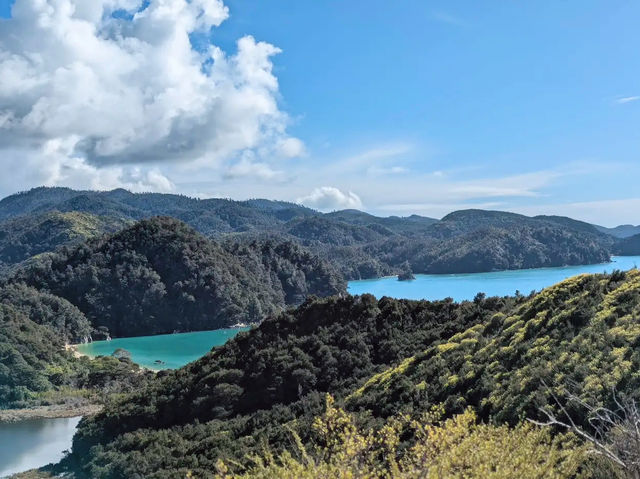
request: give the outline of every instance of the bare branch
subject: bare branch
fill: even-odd
[[[541,426],[551,426],[560,427],[572,432],[586,441],[594,448],[593,452],[606,458],[623,469],[630,478],[640,478],[640,411],[634,400],[619,398],[614,388],[612,396],[616,409],[614,410],[601,406],[593,406],[576,395],[569,392],[565,392],[566,402],[561,401],[551,388],[542,380],[543,385],[566,420],[560,420],[549,408],[540,408],[541,413],[545,415],[547,420],[542,422],[529,419],[531,423]],[[588,423],[593,433],[588,432],[578,425],[564,405],[572,401],[585,409]]]

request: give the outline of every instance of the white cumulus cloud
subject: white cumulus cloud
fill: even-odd
[[[42,182],[61,185],[76,175],[90,177],[90,185],[122,181],[122,185],[167,189],[173,184],[159,172],[162,165],[193,163],[215,166],[234,158],[241,152],[251,150],[262,156],[296,157],[304,153],[304,144],[286,133],[288,117],[278,106],[278,82],[272,71],[272,57],[281,51],[276,47],[248,36],[238,39],[237,50],[230,55],[209,41],[210,31],[227,19],[230,12],[221,0],[138,0],[16,0],[10,19],[0,20],[0,154],[17,151],[32,158],[51,174]],[[195,48],[191,42],[194,37],[205,39]]]
[[[358,195],[350,191],[344,192],[337,188],[328,186],[324,186],[315,189],[308,195],[297,199],[297,202],[322,211],[327,211],[353,208],[357,209],[362,207],[362,201]]]
[[[264,162],[256,161],[253,159],[251,155],[244,155],[240,161],[229,167],[227,171],[224,173],[224,177],[229,179],[242,178],[256,178],[264,180],[283,180],[285,176],[283,171],[273,169],[271,166]]]

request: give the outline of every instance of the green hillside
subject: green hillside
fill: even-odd
[[[496,314],[488,321],[454,335],[444,343],[430,347],[393,368],[373,377],[363,386],[349,396],[348,404],[354,408],[367,408],[377,415],[388,416],[400,412],[426,410],[434,404],[443,404],[449,413],[460,412],[471,405],[482,418],[514,424],[524,417],[540,417],[539,407],[553,402],[549,391],[541,385],[547,383],[558,390],[569,388],[585,401],[600,404],[610,401],[613,389],[634,397],[638,394],[640,357],[637,347],[640,337],[640,271],[633,270],[625,274],[577,276],[545,290],[510,311]]]
[[[345,284],[331,267],[293,243],[268,241],[231,242],[222,245],[208,240],[183,223],[169,218],[156,218],[139,222],[121,231],[39,256],[15,271],[0,285],[0,305],[2,309],[2,327],[0,331],[0,408],[39,404],[57,398],[64,401],[85,388],[108,387],[111,393],[128,388],[133,366],[109,357],[99,361],[77,360],[65,348],[65,344],[86,341],[92,337],[141,335],[220,328],[239,322],[256,322],[291,305],[299,304],[311,295],[323,297],[345,292]]]
[[[636,396],[640,358],[636,345],[640,339],[640,272],[577,276],[530,297],[486,298],[480,295],[473,302],[378,300],[368,295],[311,302],[267,321],[185,368],[165,374],[146,388],[108,407],[101,415],[83,422],[75,439],[71,463],[88,477],[174,477],[188,473],[205,478],[222,458],[233,469],[247,464],[247,454],[262,453],[266,440],[273,451],[291,450],[291,427],[304,445],[315,442],[312,424],[325,410],[323,393],[330,392],[358,424],[377,429],[385,418],[419,417],[439,406],[445,418],[454,418],[471,408],[480,420],[493,424],[509,423],[514,426],[526,418],[539,418],[541,407],[555,404],[543,382],[558,392],[571,386],[580,397],[595,404],[612,404],[612,387],[621,395]],[[583,410],[571,409],[585,427],[589,427]]]
[[[267,242],[263,243],[253,242],[243,246],[237,245],[228,248],[209,240],[178,220],[160,217],[141,221],[117,233],[98,238],[42,257],[17,270],[9,279],[10,283],[21,282],[64,298],[79,308],[87,317],[94,328],[105,327],[113,336],[132,336],[222,328],[241,322],[257,322],[265,316],[280,311],[288,304],[300,303],[307,295],[325,296],[345,292],[345,285],[331,267],[292,244]]]

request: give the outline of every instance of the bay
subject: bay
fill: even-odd
[[[78,351],[91,357],[100,356],[108,356],[120,348],[127,350],[131,355],[132,361],[142,366],[155,370],[179,368],[190,362],[194,361],[205,355],[215,346],[221,345],[235,336],[241,331],[245,331],[249,328],[230,328],[209,331],[205,331],[148,336],[118,338],[107,341],[97,341],[76,346]]]
[[[577,274],[610,272],[614,270],[628,270],[640,266],[640,256],[613,256],[611,262],[600,264],[502,271],[483,273],[455,274],[417,274],[415,280],[407,281],[398,281],[397,277],[389,277],[365,280],[349,281],[348,292],[353,295],[369,293],[379,298],[386,296],[397,298],[438,300],[450,297],[457,301],[472,300],[478,292],[482,292],[489,296],[498,296],[513,295],[517,290],[524,294],[543,289]]]

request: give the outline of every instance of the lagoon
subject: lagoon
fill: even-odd
[[[78,351],[91,357],[100,356],[109,356],[117,349],[122,348],[131,353],[131,360],[141,366],[156,370],[178,368],[198,359],[206,354],[215,346],[219,346],[235,336],[241,331],[245,331],[249,328],[231,328],[206,331],[123,338],[118,338],[107,341],[97,341],[76,346]]]
[[[455,274],[417,274],[415,280],[407,281],[400,281],[395,277],[350,281],[348,285],[348,292],[353,295],[369,293],[379,298],[386,296],[397,298],[437,300],[450,297],[457,301],[472,300],[478,292],[482,292],[489,296],[501,296],[512,295],[517,291],[525,294],[548,287],[572,276],[585,273],[601,273],[616,270],[627,270],[640,266],[640,256],[613,256],[611,262],[602,264],[502,271],[483,273]]]
[[[20,472],[58,462],[62,459],[65,451],[71,449],[72,439],[81,417],[74,418],[38,419],[26,420],[14,423],[0,423],[0,478]]]

